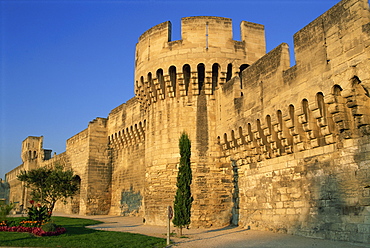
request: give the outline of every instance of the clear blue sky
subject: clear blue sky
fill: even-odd
[[[292,0],[288,1],[274,0],[201,0],[187,1],[165,0],[161,1],[153,0],[90,1],[84,0],[45,1],[0,0],[0,144],[0,178],[4,178],[5,173],[22,164],[20,156],[22,141],[28,136],[44,136],[44,148],[51,149],[58,154],[64,152],[66,140],[86,128],[89,122],[97,117],[107,117],[111,110],[134,96],[133,85],[135,44],[142,33],[153,26],[166,21],[171,21],[173,26],[173,40],[180,39],[180,21],[182,17],[195,16],[214,16],[227,17],[233,19],[234,39],[239,40],[239,25],[242,20],[258,23],[265,25],[267,52],[285,41],[292,48],[292,35],[337,3],[337,0]]]

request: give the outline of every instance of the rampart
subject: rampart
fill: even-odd
[[[218,130],[219,143],[223,148],[223,161],[234,161],[234,177],[238,178],[237,188],[239,197],[233,208],[241,225],[322,238],[368,242],[368,222],[369,194],[367,186],[369,181],[368,149],[369,143],[369,113],[368,109],[369,99],[369,34],[366,28],[369,24],[368,1],[342,1],[303,29],[294,35],[296,63],[295,67],[289,68],[288,48],[286,44],[281,45],[243,71],[243,87],[238,91],[238,80],[230,80],[218,94],[225,107],[219,115],[220,123]]]
[[[182,19],[182,40],[171,41],[171,22],[160,24],[148,30],[140,37],[136,47],[135,97],[111,111],[107,118],[98,118],[89,123],[88,127],[68,140],[66,152],[49,159],[42,158],[42,138],[30,137],[27,141],[37,141],[31,150],[24,142],[22,151],[23,165],[7,174],[11,188],[11,197],[25,199],[15,175],[21,169],[48,166],[58,161],[64,161],[81,179],[80,193],[66,206],[57,206],[67,212],[86,214],[141,215],[148,224],[165,225],[165,209],[174,202],[179,159],[178,140],[182,132],[188,132],[192,145],[191,163],[193,180],[192,187],[193,202],[191,228],[234,225],[321,238],[366,243],[370,243],[370,163],[370,111],[369,95],[370,79],[370,16],[368,0],[343,0],[294,35],[294,49],[296,64],[291,67],[288,44],[283,43],[265,55],[264,26],[248,22],[241,22],[241,41],[232,40],[231,19],[218,17],[188,17]]]

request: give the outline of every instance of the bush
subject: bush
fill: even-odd
[[[14,207],[16,205],[12,203],[10,204],[2,204],[4,203],[0,204],[0,221],[6,220],[5,219],[6,217]]]
[[[41,225],[45,222],[49,221],[51,216],[46,205],[42,206],[41,204],[35,204],[35,202],[33,200],[29,202],[33,205],[32,206],[28,208],[28,216],[27,220],[30,221],[34,221],[40,224]]]
[[[54,223],[47,223],[41,227],[42,230],[46,232],[55,232],[57,230],[58,226]]]
[[[6,220],[2,222],[2,226],[6,226],[11,227],[23,225],[21,224],[22,220],[20,219],[12,219],[10,220]]]

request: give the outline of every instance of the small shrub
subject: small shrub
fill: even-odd
[[[57,230],[58,226],[54,223],[50,223],[52,222],[48,223],[47,223],[41,227],[42,230],[46,232],[55,232]]]
[[[41,204],[35,204],[35,202],[33,200],[29,202],[33,205],[32,206],[28,208],[28,216],[27,220],[31,221],[35,221],[41,224],[49,220],[50,220],[51,213],[49,212],[47,207],[46,205],[42,206]]]
[[[11,227],[23,225],[20,223],[24,220],[18,219],[10,219],[12,220],[8,220],[4,221],[5,226]]]
[[[2,204],[4,203],[0,204],[0,221],[6,220],[5,219],[6,217],[14,207],[16,205],[12,203],[8,204]]]

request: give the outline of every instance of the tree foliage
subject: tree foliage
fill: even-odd
[[[74,175],[72,170],[63,170],[63,166],[57,164],[54,168],[42,167],[35,169],[27,171],[23,171],[16,177],[21,181],[25,183],[25,186],[31,189],[31,196],[33,200],[41,203],[47,206],[49,212],[52,213],[56,202],[60,200],[66,203],[66,200],[76,194],[79,186],[75,176]]]
[[[191,150],[191,143],[188,135],[184,132],[181,136],[179,140],[180,160],[179,169],[177,179],[177,189],[175,197],[174,206],[174,215],[173,224],[178,227],[180,231],[180,236],[183,227],[188,227],[190,223],[191,212],[191,208],[193,199],[191,195],[191,190],[190,186],[192,182],[192,173],[190,164]]]

